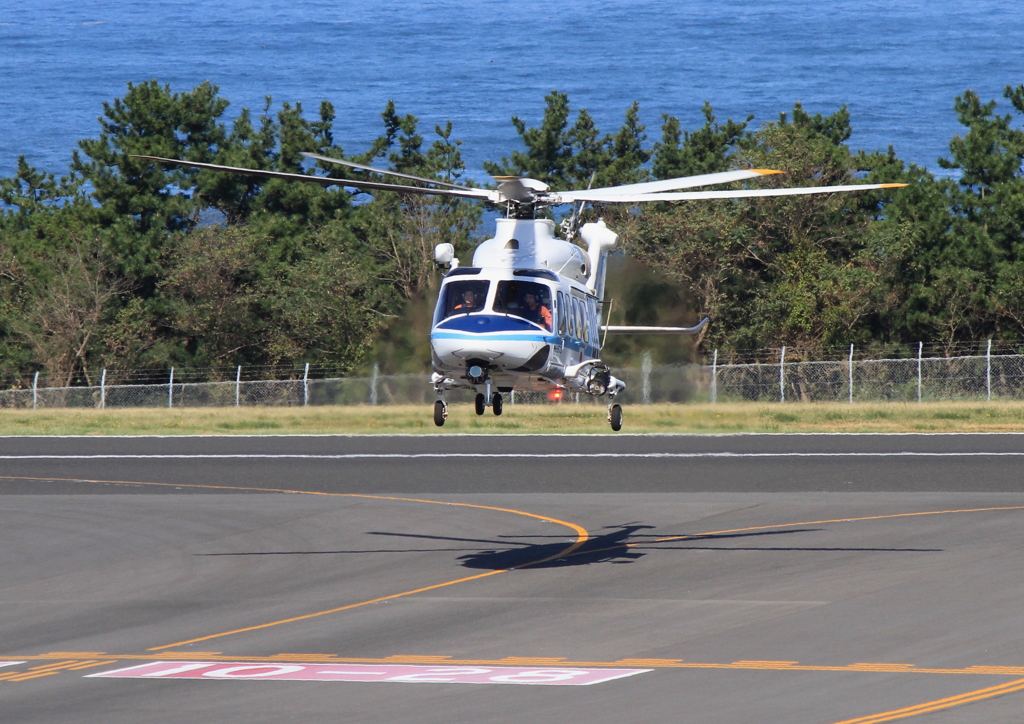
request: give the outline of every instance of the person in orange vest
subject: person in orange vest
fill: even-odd
[[[523,298],[524,303],[523,316],[531,321],[541,324],[549,331],[552,329],[552,316],[550,310],[538,301],[536,295],[527,291]]]

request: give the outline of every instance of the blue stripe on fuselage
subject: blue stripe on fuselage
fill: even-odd
[[[431,339],[452,339],[466,341],[505,341],[528,342],[552,344],[559,344],[560,338],[535,334],[470,333],[445,331],[436,328],[431,334]]]

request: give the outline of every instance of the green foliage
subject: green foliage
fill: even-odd
[[[512,122],[527,150],[514,152],[497,163],[485,161],[484,170],[495,176],[526,176],[546,183],[554,190],[585,188],[593,184],[594,188],[644,181],[649,175],[644,167],[652,153],[642,147],[645,139],[644,127],[639,121],[639,104],[635,103],[627,110],[623,126],[616,134],[602,136],[588,112],[584,108],[577,112],[575,124],[569,125],[571,111],[567,94],[554,91],[545,97],[546,105],[540,127],[527,128],[525,121],[514,115]]]
[[[151,155],[213,163],[217,149],[226,142],[226,131],[219,120],[229,103],[217,95],[217,87],[205,82],[188,93],[173,93],[169,86],[161,86],[154,80],[135,85],[128,83],[128,94],[110,104],[104,103],[104,114],[100,119],[101,131],[98,138],[81,140],[72,158],[71,172],[91,185],[90,197],[96,202],[97,222],[111,225],[131,217],[141,233],[155,228],[170,231],[189,229],[196,224],[197,201],[178,190],[189,188],[196,171],[182,169],[168,170],[146,161],[130,158],[130,155]]]
[[[982,103],[976,93],[969,90],[955,100],[954,109],[966,132],[950,141],[950,158],[939,159],[940,166],[952,172],[953,179],[935,179],[918,167],[905,168],[892,154],[859,157],[860,167],[869,171],[868,180],[906,182],[912,185],[892,195],[871,231],[876,235],[902,236],[912,246],[889,280],[888,311],[882,318],[891,335],[902,340],[935,340],[951,348],[957,342],[991,337],[1008,341],[1018,340],[1024,329],[1024,294],[1020,276],[1024,260],[1024,132],[1019,127],[1024,108],[1024,86],[1007,87],[1003,93],[1017,114],[996,115],[997,102]]]
[[[910,184],[907,188],[834,196],[778,197],[706,204],[686,203],[644,211],[631,237],[636,254],[690,287],[700,309],[713,317],[713,327],[705,344],[733,351],[784,345],[813,349],[848,343],[883,345],[928,340],[947,345],[993,336],[1009,340],[1019,338],[1024,320],[1024,182],[1020,163],[1024,160],[1024,136],[1017,115],[996,116],[996,102],[984,103],[970,90],[955,100],[955,111],[968,132],[950,142],[951,158],[939,160],[957,179],[937,179],[922,168],[904,164],[893,152],[851,154],[845,143],[851,135],[850,116],[844,107],[830,116],[810,115],[800,105],[753,133],[731,122],[722,130],[706,106],[704,130],[681,136],[675,119],[665,119],[662,142],[654,152],[656,177],[747,167],[776,168],[787,173],[768,178],[756,185],[830,185],[857,181]],[[1024,87],[1004,91],[1017,114],[1024,112]]]
[[[158,368],[316,362],[355,370],[375,359],[390,371],[424,370],[429,361],[427,322],[437,280],[431,254],[436,243],[451,242],[462,258],[471,255],[482,219],[481,206],[465,200],[396,193],[368,193],[195,169],[168,168],[130,156],[151,155],[301,174],[325,173],[336,178],[367,177],[367,172],[304,160],[301,151],[346,159],[334,138],[335,109],[326,100],[310,115],[297,103],[266,101],[257,114],[243,108],[230,126],[224,120],[229,104],[208,81],[184,93],[147,80],[104,106],[97,137],[80,141],[66,177],[39,172],[21,157],[14,177],[0,180],[0,375],[7,379],[42,369],[64,381],[91,380],[99,368]],[[713,318],[703,346],[729,352],[777,346],[813,350],[850,343],[888,345],[919,341],[1018,340],[1024,331],[1024,85],[1004,89],[1008,112],[968,91],[954,100],[954,110],[965,131],[951,141],[943,179],[899,159],[894,150],[852,153],[847,144],[852,128],[848,110],[812,115],[800,105],[754,130],[747,119],[720,123],[705,102],[702,127],[687,131],[672,115],[663,115],[660,140],[649,145],[637,103],[627,108],[621,128],[604,135],[584,108],[574,112],[565,93],[550,92],[538,126],[511,119],[524,147],[484,167],[492,175],[529,175],[556,190],[617,185],[751,167],[785,171],[738,186],[758,187],[905,182],[908,187],[859,193],[589,208],[584,217],[603,216],[622,238],[622,247],[658,273],[632,272],[610,282],[618,321],[692,324],[697,313]],[[389,102],[381,115],[382,135],[352,160],[466,185],[464,162],[451,123],[436,127],[427,144],[416,119]],[[660,359],[679,359],[673,344],[642,340],[613,342],[608,356],[626,359],[653,345]]]
[[[876,272],[864,240],[867,222],[857,200],[844,195],[806,195],[709,202],[690,202],[643,212],[632,240],[636,254],[690,287],[701,310],[714,320],[707,344],[732,350],[782,345],[817,348],[866,337]],[[685,159],[691,170],[720,171],[724,159],[733,167],[771,168],[786,171],[783,175],[766,177],[758,186],[802,186],[851,183],[850,151],[841,143],[850,134],[845,109],[829,117],[810,116],[797,104],[791,121],[784,115],[753,133],[743,134],[743,125],[729,122],[725,131],[717,127],[709,107],[705,107],[706,124],[702,132],[686,136],[687,143],[662,158]]]
[[[662,141],[654,146],[652,175],[657,179],[664,179],[720,172],[730,169],[729,157],[740,141],[750,135],[745,129],[754,116],[748,116],[744,122],[736,123],[730,119],[723,125],[718,124],[710,103],[706,102],[702,109],[706,125],[695,131],[682,131],[679,119],[667,114],[663,114]]]
[[[15,177],[0,180],[0,371],[6,378],[38,369],[65,380],[91,379],[100,367],[132,368],[201,367],[312,362],[351,368],[365,362],[377,332],[434,281],[430,273],[433,245],[448,240],[467,252],[480,219],[480,209],[457,200],[425,201],[422,197],[382,194],[354,202],[345,190],[202,170],[171,169],[130,155],[150,155],[306,174],[302,150],[344,159],[344,151],[333,143],[334,108],[325,101],[311,120],[299,104],[266,102],[258,119],[244,108],[229,129],[222,120],[229,103],[207,82],[186,93],[152,81],[129,86],[125,96],[105,105],[98,137],[81,141],[66,178],[39,173],[21,158]],[[400,116],[390,102],[383,115],[384,133],[359,160],[384,158],[392,167],[419,175],[459,181],[465,169],[450,125],[436,128],[437,139],[425,150],[414,115]],[[343,178],[347,170],[332,164],[327,173]]]

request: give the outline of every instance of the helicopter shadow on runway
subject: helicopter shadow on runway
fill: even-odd
[[[651,529],[655,526],[630,523],[602,528],[600,533],[591,536],[582,546],[567,552],[573,539],[563,536],[514,536],[515,541],[473,539],[375,531],[371,535],[420,538],[443,541],[489,543],[503,546],[465,554],[458,558],[466,568],[493,570],[544,568],[588,565],[596,563],[631,563],[653,551],[670,550],[764,551],[853,552],[936,552],[937,549],[851,548],[835,547],[738,547],[709,544],[739,539],[759,539],[803,533],[818,532],[822,529],[805,528],[780,531],[765,531],[711,534],[665,534],[657,535],[638,532]],[[531,542],[536,538],[541,538],[544,542]],[[670,542],[676,545],[665,546]]]
[[[592,536],[580,547],[562,556],[573,545],[573,538],[565,536],[508,536],[516,540],[495,540],[373,531],[370,535],[405,537],[456,542],[473,542],[495,546],[465,554],[458,558],[466,568],[497,570],[524,568],[544,568],[585,565],[600,562],[627,563],[642,557],[645,553],[631,549],[635,534],[641,530],[655,527],[632,523],[602,528],[608,532]],[[539,538],[544,542],[532,542],[535,538]]]
[[[380,553],[468,552],[456,559],[466,568],[495,570],[550,568],[588,565],[598,563],[631,563],[654,551],[785,552],[872,552],[887,553],[910,552],[939,552],[943,549],[859,547],[728,545],[750,539],[822,532],[819,528],[699,534],[667,533],[640,533],[656,527],[633,522],[625,524],[606,526],[591,534],[581,546],[575,548],[573,538],[562,535],[540,536],[497,536],[498,540],[382,531],[366,531],[366,535],[404,538],[462,544],[458,547],[430,548],[389,548],[383,549],[201,553],[196,556],[279,556],[342,555]]]

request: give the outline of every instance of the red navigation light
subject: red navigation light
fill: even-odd
[[[551,388],[547,394],[547,398],[549,402],[560,402],[563,396],[563,390],[559,388]]]

